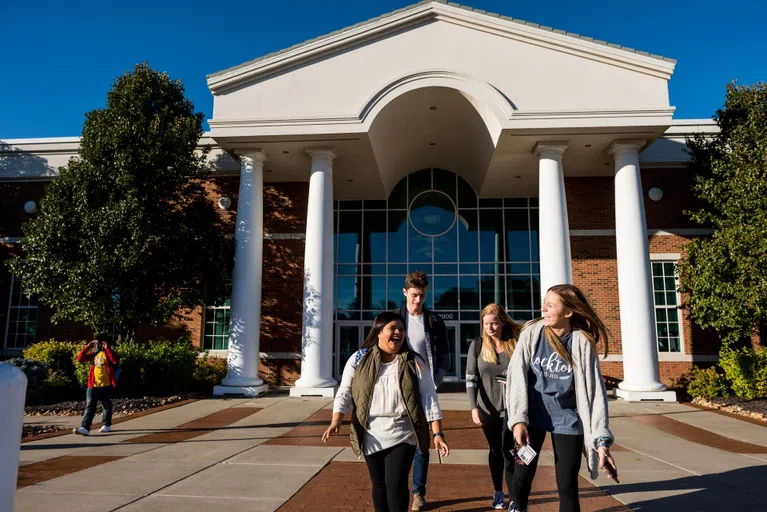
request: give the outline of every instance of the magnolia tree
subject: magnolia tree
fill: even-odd
[[[204,302],[211,303],[229,295],[233,247],[224,234],[223,226],[201,183],[207,173],[206,160],[207,150],[197,150],[204,118],[184,95],[183,84],[143,63],[116,79],[107,96],[106,107],[86,114],[78,159],[74,157],[46,187],[37,216],[24,225],[23,258],[11,262],[12,270],[21,280],[26,291],[38,295],[39,301],[53,309],[53,321],[68,320],[83,323],[98,332],[108,326],[123,336],[131,336],[138,324],[160,324]]]
[[[702,328],[714,328],[728,342],[759,335],[764,343],[767,332],[767,83],[752,86],[728,85],[724,107],[713,116],[721,132],[711,139],[698,135],[687,142],[693,171],[696,177],[694,191],[704,205],[700,211],[689,212],[693,220],[714,230],[713,235],[692,240],[686,247],[688,255],[679,268],[682,290],[690,293],[689,308],[693,317]]]

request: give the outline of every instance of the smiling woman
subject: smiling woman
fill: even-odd
[[[346,363],[341,384],[335,399],[331,424],[322,437],[324,443],[332,435],[337,435],[344,415],[351,412],[351,427],[350,432],[352,448],[358,456],[364,455],[372,481],[372,497],[376,510],[406,510],[409,502],[408,476],[417,447],[423,452],[428,452],[433,436],[435,447],[443,457],[450,453],[441,431],[441,413],[433,380],[428,372],[423,372],[429,365],[405,343],[404,319],[397,313],[385,312],[377,316],[363,346]],[[433,435],[428,432],[430,423]]]

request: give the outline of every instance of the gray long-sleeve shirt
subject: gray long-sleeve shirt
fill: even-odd
[[[477,353],[481,352],[482,338],[477,338],[472,343],[468,352],[466,372],[466,387],[471,409],[478,408],[491,415],[499,415],[504,409],[504,402],[505,390],[502,383],[498,381],[496,377],[505,377],[510,359],[504,352],[497,353],[499,363],[488,363],[481,356],[477,357]]]

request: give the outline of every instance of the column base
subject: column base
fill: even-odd
[[[237,386],[217,385],[213,387],[213,396],[236,395],[242,395],[250,397],[256,397],[267,394],[269,385],[265,383],[258,386]]]
[[[642,402],[646,401],[665,402],[677,402],[676,394],[675,391],[631,391],[615,388],[614,391],[613,396],[628,402]]]
[[[327,387],[311,387],[295,386],[290,388],[290,397],[303,397],[316,396],[329,398],[333,398],[339,386]]]

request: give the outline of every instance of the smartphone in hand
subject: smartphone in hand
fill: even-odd
[[[616,483],[620,483],[616,470],[609,461],[605,461],[605,467],[607,470],[610,476]]]

